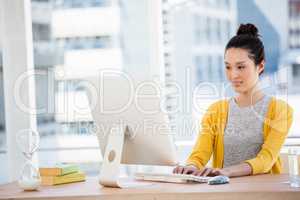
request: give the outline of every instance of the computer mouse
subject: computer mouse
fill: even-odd
[[[229,179],[230,181],[229,177],[221,175],[220,176],[216,176],[211,178],[208,180],[208,184],[211,185],[224,184],[229,183]]]

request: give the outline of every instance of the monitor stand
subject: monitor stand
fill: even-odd
[[[131,137],[128,135],[130,131],[126,131],[127,127],[128,126],[119,125],[121,126],[116,126],[112,128],[108,137],[108,140],[104,155],[102,166],[100,173],[99,182],[102,186],[109,187],[122,188],[135,187],[140,186],[151,185],[151,183],[147,183],[139,181],[133,181],[135,180],[129,181],[130,180],[124,182],[119,180],[119,175],[120,171],[122,154],[124,142],[127,137]]]

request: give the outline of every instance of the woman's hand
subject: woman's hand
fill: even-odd
[[[216,176],[223,175],[229,177],[231,176],[230,170],[225,168],[219,169],[221,168],[216,168],[210,173],[214,176]]]
[[[186,166],[178,166],[173,169],[173,173],[178,174],[192,174],[194,175],[199,171],[197,167],[193,165],[190,165]]]
[[[193,174],[193,175],[200,176],[215,176],[222,175],[230,177],[230,171],[225,168],[222,169],[218,168],[212,168],[206,167],[200,170],[198,170],[198,172]]]
[[[215,176],[220,175],[224,175],[228,177],[237,177],[251,175],[252,173],[252,167],[247,163],[243,163],[235,165],[220,169],[217,168],[212,172]]]
[[[217,169],[212,168],[208,167],[205,167],[203,168],[193,175],[200,176],[216,176],[217,172],[218,173]]]
[[[173,173],[178,174],[189,174],[197,176],[215,176],[222,175],[230,177],[231,175],[229,169],[223,168],[224,169],[216,168],[210,168],[208,167],[202,168],[200,171],[196,166],[190,165],[186,166],[177,166],[177,167],[173,169]]]

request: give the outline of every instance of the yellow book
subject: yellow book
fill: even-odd
[[[68,174],[72,173],[77,172],[79,171],[79,167],[77,165],[69,164],[58,164],[52,167],[43,167],[39,168],[40,175],[43,176],[59,176]]]
[[[41,176],[42,181],[42,185],[46,185],[45,186],[62,184],[76,182],[85,181],[85,174],[82,172],[75,172],[77,173],[66,174],[68,175],[56,176]]]

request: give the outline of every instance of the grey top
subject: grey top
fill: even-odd
[[[239,107],[233,97],[229,101],[229,105],[228,118],[224,134],[224,168],[232,165],[239,164],[244,161],[253,158],[257,155],[260,150],[263,143],[263,123],[266,113],[268,109],[269,102],[271,97],[266,95],[255,104],[247,107]]]

